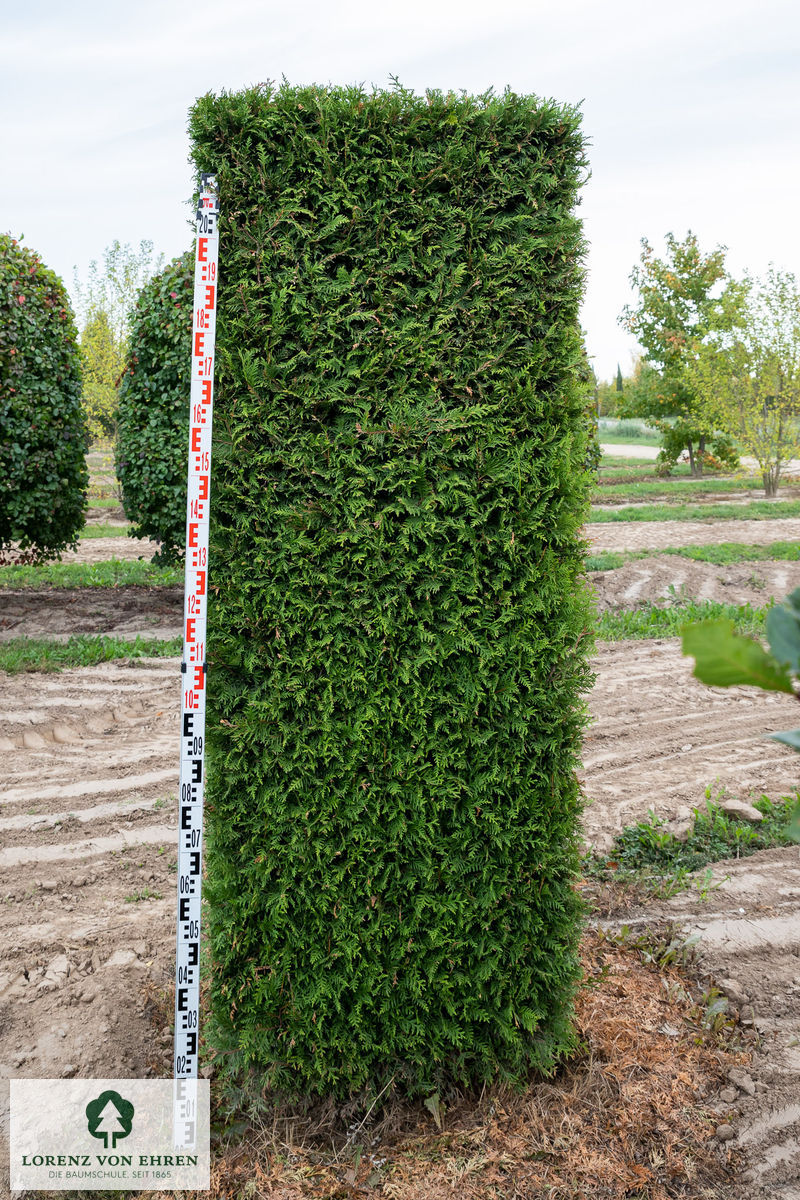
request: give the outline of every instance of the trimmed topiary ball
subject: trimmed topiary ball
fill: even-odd
[[[57,557],[62,550],[74,546],[84,521],[88,476],[85,455],[89,445],[81,398],[80,358],[74,316],[61,278],[43,264],[38,255],[8,234],[0,235],[0,561],[39,561]]]
[[[131,536],[154,539],[162,544],[155,561],[174,562],[182,555],[185,536],[187,455],[190,375],[190,341],[193,295],[193,257],[190,251],[172,261],[161,273],[151,279],[140,292],[131,327],[128,363],[120,387],[117,450],[117,472],[122,488],[124,510],[133,525]]]

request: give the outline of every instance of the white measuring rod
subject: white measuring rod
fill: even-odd
[[[177,874],[177,935],[174,1046],[174,1080],[197,1080],[200,1013],[200,949],[206,689],[206,642],[208,583],[210,485],[219,234],[216,183],[212,176],[203,174],[197,212],[192,338],[185,575],[180,748],[179,832]],[[176,1133],[188,1146],[194,1139],[194,1101],[191,1088],[176,1086]]]

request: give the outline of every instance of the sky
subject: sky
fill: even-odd
[[[272,81],[389,87],[393,75],[407,88],[482,92],[492,87],[581,105],[591,171],[579,206],[589,247],[582,320],[590,356],[599,379],[630,371],[638,347],[618,323],[621,309],[635,298],[628,282],[644,237],[662,252],[667,231],[682,239],[690,228],[706,251],[723,244],[731,272],[763,273],[770,262],[800,275],[800,8],[794,0],[672,0],[670,5],[634,0],[456,0],[307,0],[295,4],[270,0],[137,0],[137,4],[56,0],[0,1],[0,98],[5,119],[0,128],[0,231],[20,236],[72,287],[75,268],[81,278],[115,238],[137,247],[144,238],[169,260],[191,245],[189,199],[196,183],[188,160],[187,113],[197,96]]]

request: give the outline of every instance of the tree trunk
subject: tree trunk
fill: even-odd
[[[705,442],[705,435],[701,434],[699,440],[697,462],[697,476],[703,476],[704,470]]]
[[[780,468],[780,464],[776,464],[762,473],[762,475],[766,498],[773,498],[777,495],[778,491]]]
[[[695,457],[693,444],[690,439],[688,442],[688,450],[690,466],[690,473],[693,478],[702,475],[702,465],[700,462],[698,470],[698,463]]]

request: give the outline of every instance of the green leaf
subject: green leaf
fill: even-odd
[[[795,842],[800,842],[800,799],[798,799],[794,807],[791,823],[787,832],[788,836]]]
[[[766,634],[772,653],[777,661],[787,665],[794,675],[800,675],[800,608],[794,602],[800,599],[800,591],[796,591],[782,604],[774,606],[768,613],[766,621]]]
[[[784,731],[769,735],[771,738],[784,744],[799,752],[800,752],[800,729]]]
[[[770,691],[780,691],[793,694],[791,679],[787,671],[753,639],[735,634],[732,620],[722,619],[717,621],[701,622],[686,628],[683,633],[682,652],[695,658],[694,676],[707,685],[723,687],[741,685],[755,686]]]
[[[442,1103],[438,1092],[424,1100],[424,1106],[431,1112],[437,1127],[441,1131],[443,1128],[443,1119],[445,1107]]]

